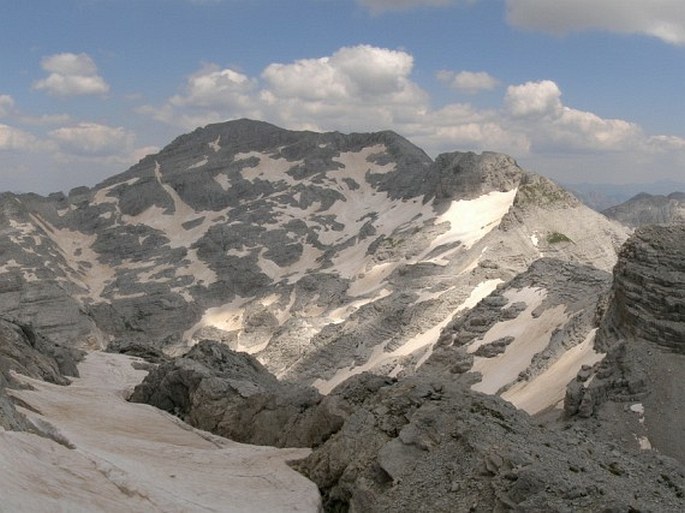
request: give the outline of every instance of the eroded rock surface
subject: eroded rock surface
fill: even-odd
[[[685,225],[639,227],[622,249],[614,273],[614,280],[609,303],[598,333],[597,344],[608,354],[603,361],[574,381],[568,389],[565,408],[569,415],[589,419],[588,424],[598,420],[599,424],[594,429],[598,436],[605,434],[646,449],[653,447],[685,463],[685,401],[680,390],[685,364]]]
[[[234,352],[224,345],[204,340],[182,357],[161,365],[154,369],[134,391],[131,401],[144,402],[175,414],[193,426],[242,442],[283,447],[310,447],[320,444],[341,426],[343,419],[320,404],[323,397],[314,389],[305,385],[282,384],[257,361],[248,354]]]

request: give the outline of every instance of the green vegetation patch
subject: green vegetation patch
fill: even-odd
[[[570,238],[565,235],[565,234],[557,232],[553,232],[547,236],[547,243],[550,244],[555,244],[565,242],[573,242]]]

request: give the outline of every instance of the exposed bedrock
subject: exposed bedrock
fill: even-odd
[[[236,353],[224,345],[203,340],[182,357],[160,365],[134,390],[131,401],[144,402],[175,414],[194,426],[241,442],[282,447],[309,447],[317,445],[342,426],[342,418],[320,404],[323,397],[313,388],[302,385],[281,383],[255,359],[245,353]]]
[[[81,351],[57,344],[35,331],[32,327],[19,322],[0,318],[0,427],[15,430],[35,430],[33,426],[20,414],[15,410],[13,400],[7,395],[7,389],[17,385],[11,375],[11,371],[57,384],[65,385],[70,382],[67,376],[78,377],[78,371],[76,365],[83,355]]]
[[[554,432],[540,427],[526,415],[498,398],[477,393],[446,380],[413,377],[377,389],[371,388],[354,409],[341,429],[296,467],[317,483],[322,492],[325,511],[332,512],[488,512],[499,511],[542,512],[676,511],[684,505],[682,475],[672,461],[662,461],[652,455],[642,458],[612,450],[608,445],[595,442],[573,428],[563,432]],[[367,375],[359,375],[340,387],[363,389]],[[663,477],[654,480],[656,466]]]
[[[685,354],[685,225],[654,226],[640,227],[621,249],[618,262],[614,270],[613,300],[607,321],[618,334],[643,338],[677,353]]]
[[[685,225],[660,226],[639,227],[620,251],[608,307],[598,332],[597,345],[608,355],[592,369],[584,369],[567,389],[565,407],[567,415],[600,423],[601,429],[594,430],[598,436],[608,436],[635,445],[639,442],[642,447],[652,447],[685,463],[685,399],[682,393],[682,377],[685,372]]]
[[[201,342],[184,357],[157,367],[135,391],[132,400],[148,402],[180,415],[192,424],[238,440],[276,445],[301,445],[314,447],[311,455],[293,466],[316,483],[323,495],[325,512],[487,512],[498,511],[543,512],[679,511],[685,506],[683,473],[674,461],[650,453],[640,454],[617,450],[615,446],[594,440],[582,429],[570,426],[564,431],[549,430],[498,397],[477,393],[448,377],[414,376],[399,380],[361,372],[339,385],[324,398],[310,388],[279,382],[249,355],[236,353],[217,343]]]
[[[634,227],[651,224],[666,224],[685,223],[685,192],[675,192],[666,196],[641,193],[620,204],[607,209],[601,212],[608,217],[617,220],[625,225]]]

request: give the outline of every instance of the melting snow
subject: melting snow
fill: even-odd
[[[312,385],[322,393],[327,394],[336,386],[352,376],[363,372],[372,370],[391,363],[399,358],[413,354],[420,350],[430,348],[437,340],[441,330],[452,318],[459,311],[472,307],[484,297],[491,293],[502,280],[497,279],[484,281],[474,288],[468,298],[459,306],[438,323],[429,329],[406,341],[403,345],[391,352],[385,352],[386,341],[375,346],[367,362],[362,365],[338,370],[334,376],[327,380],[317,379]],[[424,355],[417,365],[417,368],[428,357]]]
[[[453,201],[447,211],[435,220],[435,226],[448,222],[450,226],[448,231],[438,236],[432,243],[426,254],[437,247],[455,243],[459,241],[468,249],[498,225],[513,203],[517,192],[516,188],[506,192],[500,192],[494,191],[471,200],[463,200]]]
[[[208,163],[208,158],[206,155],[204,158],[188,167],[187,170],[190,170],[202,167]]]
[[[250,152],[235,154],[234,161],[246,160],[252,158],[256,158],[260,161],[256,167],[244,167],[241,172],[243,177],[247,180],[252,181],[258,178],[262,180],[274,182],[283,181],[291,185],[298,184],[297,180],[287,174],[288,170],[302,163],[302,161],[289,161],[284,158],[275,159],[269,156],[255,151]]]
[[[320,507],[320,499],[315,485],[288,467],[285,462],[306,456],[309,450],[256,447],[235,443],[189,427],[174,417],[147,405],[127,403],[124,398],[128,390],[144,378],[145,372],[133,369],[130,357],[92,352],[80,366],[81,377],[67,388],[21,377],[36,389],[11,392],[40,413],[22,410],[37,425],[41,425],[76,447],[72,450],[37,435],[0,431],[0,481],[2,485],[2,510],[16,512],[47,511],[131,513],[144,511],[153,513],[218,512],[318,512]]]
[[[534,319],[531,312],[540,305],[546,296],[546,290],[527,287],[516,291],[508,291],[503,295],[512,302],[525,301],[528,307],[514,319],[500,322],[491,328],[482,339],[472,342],[468,348],[468,353],[473,353],[481,346],[507,336],[515,337],[503,353],[491,358],[475,357],[472,370],[482,373],[481,381],[471,386],[473,390],[495,395],[499,389],[515,380],[530,364],[535,354],[543,350],[548,345],[552,330],[569,319],[562,304],[547,310]]]
[[[584,341],[568,350],[547,369],[531,381],[518,383],[502,394],[501,397],[532,415],[552,406],[557,406],[563,402],[567,385],[576,375],[583,365],[591,366],[602,360],[605,355],[594,350],[593,346],[596,328],[587,335]]]
[[[213,141],[208,143],[208,145],[215,153],[219,151],[221,148],[220,144],[221,136],[222,135],[218,135],[216,139]]]

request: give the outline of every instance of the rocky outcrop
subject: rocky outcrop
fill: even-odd
[[[368,375],[359,375],[343,386],[357,391],[356,404],[342,429],[295,467],[319,485],[324,499],[324,510],[328,512],[384,512],[405,511],[428,512],[466,511],[479,512],[504,511],[536,512],[545,511],[604,512],[614,511],[677,511],[685,505],[682,474],[672,462],[620,452],[601,442],[595,442],[572,428],[560,433],[543,429],[524,414],[498,399],[473,392],[446,380],[412,377],[393,384],[365,387]]]
[[[583,366],[601,359],[593,344],[593,335],[599,324],[597,311],[611,286],[611,275],[598,269],[549,258],[541,258],[533,263],[527,270],[495,290],[467,312],[457,315],[443,328],[431,355],[417,372],[424,376],[443,375],[462,380],[477,390],[497,394],[533,415],[555,406],[563,400],[566,386]]]
[[[601,512],[622,511],[677,511],[685,507],[685,480],[676,462],[651,453],[637,454],[594,439],[583,428],[570,425],[559,431],[549,429],[501,399],[479,393],[447,376],[413,376],[398,380],[366,373],[355,375],[323,397],[301,387],[280,383],[250,356],[232,352],[220,345],[202,341],[184,357],[158,367],[134,392],[133,399],[156,404],[214,432],[241,440],[261,443],[312,445],[312,455],[292,465],[317,484],[322,494],[325,512],[466,511],[478,512],[507,511],[533,512],[548,511]]]
[[[618,205],[609,208],[602,211],[603,214],[628,226],[633,227],[655,224],[663,225],[685,223],[685,192],[674,192],[667,195],[653,195],[645,193],[641,193]]]
[[[160,365],[135,389],[130,399],[135,402],[144,402],[173,413],[194,426],[240,442],[281,447],[311,447],[321,443],[340,427],[343,419],[321,404],[322,396],[313,388],[301,385],[281,383],[250,355],[233,352],[224,345],[203,340],[182,357]]]
[[[366,371],[410,373],[428,356],[444,323],[499,280],[508,281],[543,255],[609,270],[615,262],[615,247],[625,239],[624,228],[585,208],[552,182],[524,171],[511,157],[497,153],[451,152],[432,160],[420,149],[394,132],[340,134],[285,130],[263,122],[239,120],[205,126],[176,139],[156,155],[150,155],[125,172],[91,188],[83,187],[49,196],[5,194],[0,200],[0,311],[29,323],[57,342],[90,349],[125,344],[141,355],[147,352],[181,355],[199,340],[211,339],[252,354],[279,378],[307,382],[327,393],[347,375]]]
[[[621,250],[618,262],[614,270],[613,299],[607,322],[619,335],[643,338],[677,353],[685,355],[685,225],[673,225],[671,226],[650,226],[638,229]]]
[[[65,385],[70,382],[67,376],[78,377],[78,371],[76,364],[84,353],[72,348],[60,346],[38,333],[30,326],[5,319],[0,319],[0,427],[15,430],[36,430],[15,410],[13,400],[7,395],[7,389],[17,386],[11,375],[11,371],[57,384]]]
[[[647,226],[638,228],[622,249],[615,269],[611,295],[598,333],[597,344],[608,356],[592,369],[585,369],[567,389],[565,410],[569,417],[599,419],[601,427],[595,430],[599,436],[606,435],[625,440],[630,444],[657,448],[662,452],[685,462],[685,451],[682,442],[685,436],[685,400],[679,390],[685,367],[685,296],[682,291],[685,280],[685,225]]]

